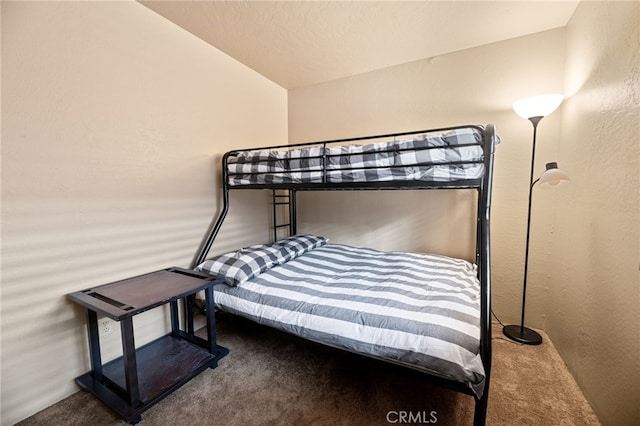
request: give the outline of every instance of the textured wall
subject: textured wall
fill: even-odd
[[[505,321],[517,321],[520,314],[532,129],[530,122],[517,116],[511,108],[513,102],[524,97],[551,92],[562,92],[564,52],[564,29],[558,29],[385,69],[289,92],[289,137],[292,142],[372,134],[469,123],[495,123],[502,140],[496,152],[492,221],[493,297],[495,311]],[[310,193],[301,195],[300,229],[324,234],[337,241],[389,249],[430,251],[472,259],[475,210],[470,202],[472,194],[461,192],[399,191],[392,193]],[[557,195],[554,191],[536,192],[534,215],[528,311],[531,326],[544,327],[547,298],[548,264],[551,248],[552,219],[539,214],[553,205]],[[559,116],[556,112],[540,123],[536,172],[542,173],[545,162],[554,160],[558,142]]]
[[[639,201],[640,175],[640,2],[581,2],[567,28],[566,91],[568,98],[563,107],[559,158],[572,176],[573,182],[563,189],[563,195],[556,206],[554,244],[547,331],[604,425],[640,425],[640,275],[640,205]]]
[[[286,91],[136,2],[2,2],[2,414],[2,424],[11,424],[78,390],[72,379],[89,369],[83,312],[65,300],[66,293],[173,265],[188,266],[217,206],[219,154],[229,149],[252,143],[281,143],[287,139]],[[263,193],[248,192],[235,196],[230,219],[224,226],[216,250],[268,240],[268,209]],[[162,310],[154,310],[135,319],[137,344],[158,336],[166,328]],[[117,330],[104,341],[106,357],[113,356],[118,348]]]

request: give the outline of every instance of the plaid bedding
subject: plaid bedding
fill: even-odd
[[[238,285],[277,265],[280,265],[301,255],[308,251],[326,244],[327,240],[323,237],[304,234],[298,234],[271,244],[250,246],[234,252],[225,253],[208,260],[198,266],[196,270],[223,277],[226,284],[233,286]]]
[[[484,169],[483,163],[482,136],[478,128],[471,127],[453,130],[440,134],[424,134],[408,139],[363,145],[351,145],[332,147],[314,146],[302,149],[240,152],[228,160],[229,185],[311,183],[330,183],[408,181],[446,182],[477,179],[482,176]]]

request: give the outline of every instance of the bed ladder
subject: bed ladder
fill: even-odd
[[[283,228],[288,228],[288,237],[296,234],[297,221],[296,220],[296,190],[290,190],[272,189],[273,225],[273,241],[278,241],[282,236],[279,230]]]

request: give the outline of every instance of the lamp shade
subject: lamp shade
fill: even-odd
[[[540,177],[539,182],[541,188],[550,188],[554,187],[558,185],[564,181],[569,181],[571,180],[568,174],[562,170],[558,168],[557,163],[553,162],[546,164],[546,169],[542,176]]]
[[[535,117],[543,117],[548,115],[557,109],[563,101],[563,95],[559,94],[547,94],[526,98],[518,101],[513,104],[513,108],[516,113],[523,118],[528,119]]]

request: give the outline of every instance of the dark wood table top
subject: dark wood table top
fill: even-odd
[[[185,269],[174,267],[118,281],[72,293],[68,295],[71,300],[93,310],[101,313],[115,320],[119,320],[153,308],[182,297],[196,293],[212,285],[215,278],[208,275]]]

